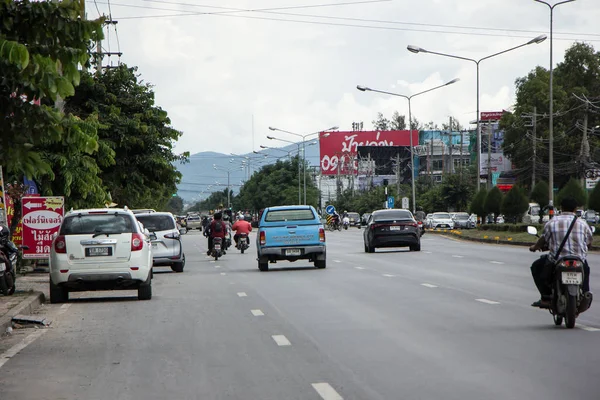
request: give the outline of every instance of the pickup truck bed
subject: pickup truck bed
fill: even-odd
[[[261,271],[267,271],[269,262],[273,263],[279,260],[287,260],[293,262],[304,258],[314,263],[316,268],[326,268],[326,245],[324,228],[314,208],[310,206],[281,206],[266,208],[263,213],[259,222],[259,233],[257,237],[257,254],[258,266]]]

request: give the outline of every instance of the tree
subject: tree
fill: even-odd
[[[183,213],[184,203],[183,205],[183,200],[181,197],[177,196],[172,196],[168,201],[164,209],[165,211],[170,212],[175,215],[179,215]]]
[[[403,130],[407,129],[406,118],[404,115],[401,115],[396,111],[395,110],[390,121],[390,126],[391,130]]]
[[[377,116],[377,119],[372,121],[374,131],[375,130],[382,131],[386,131],[390,130],[390,121],[386,118],[384,117],[383,113],[379,112]]]
[[[529,206],[529,202],[524,190],[517,186],[513,186],[510,190],[504,197],[501,207],[501,211],[504,215],[507,221],[510,221],[514,223],[520,222],[521,217],[527,210]]]
[[[494,214],[494,223],[496,223],[498,215],[501,213],[501,207],[503,199],[503,195],[501,191],[495,185],[489,192],[486,197],[484,205],[484,210],[486,215]]]
[[[578,206],[585,206],[587,203],[587,194],[585,189],[581,185],[578,179],[572,177],[563,187],[558,193],[556,197],[555,204],[560,206],[562,199],[568,196],[573,197],[577,202]]]
[[[441,195],[446,205],[446,209],[453,209],[457,211],[466,209],[467,205],[473,194],[474,190],[474,186],[468,179],[462,179],[459,175],[454,174],[443,177],[445,178],[441,186]]]
[[[99,153],[98,162],[103,166],[100,176],[103,183],[110,191],[112,201],[122,206],[126,205],[132,208],[149,208],[162,209],[177,190],[176,185],[182,178],[174,163],[187,161],[188,153],[178,155],[173,153],[173,143],[183,134],[170,126],[171,122],[166,111],[155,105],[155,100],[151,85],[140,80],[136,68],[121,64],[118,68],[104,70],[98,77],[85,73],[75,95],[67,100],[65,110],[84,118],[97,114],[100,125],[98,134],[103,151]],[[110,162],[109,158],[111,148],[114,153],[114,162]]]
[[[211,193],[208,198],[202,201],[198,202],[194,205],[187,210],[189,211],[207,211],[226,208],[227,206],[228,197],[232,203],[237,199],[231,190],[232,189],[226,189],[214,192]],[[229,190],[229,196],[227,195]]]
[[[539,223],[543,222],[544,207],[545,209],[549,203],[549,188],[548,184],[544,181],[539,181],[534,187],[532,191],[530,196],[531,200],[532,200],[540,205],[539,219]]]
[[[590,192],[588,200],[588,209],[595,210],[595,211],[600,210],[600,185],[597,184],[591,192]]]
[[[488,194],[486,188],[481,188],[476,194],[472,200],[469,208],[470,212],[475,214],[483,220],[484,216],[485,218],[486,212],[485,205]]]

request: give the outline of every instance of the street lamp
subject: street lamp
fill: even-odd
[[[296,145],[298,153],[300,153],[300,145],[301,144],[290,141],[270,136],[267,136],[267,139],[271,140],[275,140],[284,142]],[[301,202],[301,188],[300,169],[300,165],[298,162],[298,203],[300,206]],[[299,155],[298,158],[299,160]]]
[[[414,149],[412,129],[411,122],[412,124],[412,119],[411,100],[412,98],[455,83],[459,81],[459,77],[449,81],[449,82],[409,96],[401,94],[394,93],[372,89],[368,87],[359,85],[357,87],[358,90],[363,91],[370,91],[395,96],[402,97],[408,100],[409,110],[409,128],[410,144],[411,166],[411,175],[412,197],[412,203],[413,215],[416,211],[416,196],[415,181],[414,174],[415,176],[414,157]]]
[[[550,71],[549,94],[549,206],[553,208],[554,190],[553,191],[554,183],[554,168],[553,145],[553,12],[555,7],[557,6],[575,1],[576,0],[569,0],[561,1],[552,5],[545,1],[541,0],[534,0],[534,1],[548,6],[550,10]]]
[[[231,193],[230,186],[230,177],[231,171],[235,170],[240,168],[231,168],[227,169],[225,168],[219,167],[215,164],[212,165],[215,170],[219,170],[227,172],[227,208],[229,209],[231,208],[230,193]],[[215,182],[215,184],[220,186],[219,182]],[[242,170],[245,167],[241,167]]]
[[[476,64],[477,74],[477,111],[476,109],[477,117],[477,162],[477,189],[480,189],[481,164],[480,160],[481,154],[481,136],[480,113],[480,63],[483,61],[494,57],[520,48],[532,44],[538,44],[547,39],[546,35],[540,35],[525,43],[493,54],[479,59],[475,59],[431,51],[412,45],[407,46],[407,48],[410,52],[417,53],[427,53],[452,58],[473,62]]]
[[[280,129],[273,127],[268,127],[272,131],[278,131],[300,137],[302,138],[303,150],[303,178],[304,200],[304,204],[306,204],[306,165],[305,150],[305,146],[306,138],[310,136],[317,135],[322,132],[337,130],[339,129],[338,125],[333,127],[329,128],[322,131],[319,131],[303,135]],[[327,137],[331,134],[325,133],[320,137]]]

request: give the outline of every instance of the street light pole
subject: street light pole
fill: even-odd
[[[550,67],[549,71],[550,75],[549,90],[549,206],[553,208],[554,192],[553,188],[554,186],[554,167],[553,144],[553,12],[555,7],[557,6],[575,1],[576,0],[565,0],[552,5],[545,1],[541,0],[533,0],[536,2],[547,5],[550,10]]]
[[[272,140],[276,140],[296,145],[298,150],[298,161],[301,161],[300,160],[300,154],[299,156],[300,150],[300,144],[298,143],[294,143],[294,142],[270,136],[267,136],[267,139]],[[300,206],[302,197],[301,196],[301,189],[300,168],[300,163],[298,162],[298,206],[299,204]]]
[[[416,187],[415,182],[414,151],[413,135],[411,123],[412,121],[412,113],[411,102],[412,98],[455,83],[460,80],[457,78],[446,83],[418,93],[408,96],[406,95],[389,92],[372,89],[364,86],[358,85],[357,89],[361,91],[370,91],[395,96],[402,97],[408,100],[409,112],[409,128],[410,144],[411,166],[411,178],[412,200],[412,205],[413,215],[416,211]]]
[[[481,136],[480,113],[480,63],[483,61],[497,56],[520,48],[532,44],[538,44],[546,40],[546,35],[541,35],[526,43],[507,49],[479,59],[473,59],[449,54],[430,51],[413,45],[406,46],[410,52],[417,53],[427,53],[452,58],[468,61],[475,63],[477,72],[476,86],[477,116],[476,120],[477,128],[477,152],[476,156],[477,168],[477,190],[481,189],[480,188],[481,164]]]

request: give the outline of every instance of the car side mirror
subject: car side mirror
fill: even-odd
[[[531,235],[537,236],[538,232],[536,227],[530,226],[528,226],[527,229],[527,233]]]

